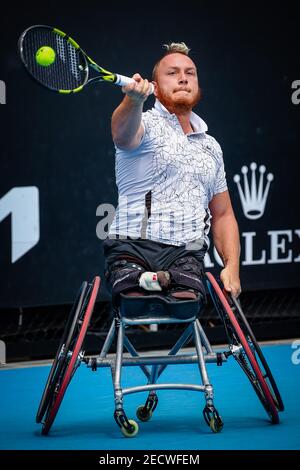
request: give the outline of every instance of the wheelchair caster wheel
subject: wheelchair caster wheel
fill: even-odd
[[[217,433],[221,431],[223,427],[223,422],[218,412],[214,406],[212,405],[206,405],[203,411],[203,415],[205,420],[207,424],[214,433]]]
[[[152,416],[152,410],[147,410],[144,405],[142,405],[138,407],[136,411],[136,415],[139,420],[145,422],[150,420]]]
[[[130,428],[128,427],[121,426],[121,430],[122,434],[126,437],[132,437],[136,436],[139,430],[139,428],[138,423],[131,419],[127,421],[130,423]]]
[[[214,433],[220,433],[223,427],[223,423],[220,417],[212,417],[210,420],[209,425],[211,429]]]

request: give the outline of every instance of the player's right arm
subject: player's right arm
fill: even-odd
[[[139,145],[143,136],[144,129],[141,123],[142,119],[143,104],[149,95],[151,85],[146,78],[144,81],[139,74],[136,74],[132,77],[136,82],[121,88],[126,95],[120,105],[113,112],[111,125],[113,141],[117,147],[128,150],[133,149]]]

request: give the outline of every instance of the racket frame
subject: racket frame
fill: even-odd
[[[59,29],[45,25],[33,25],[25,30],[21,35],[19,39],[18,46],[19,51],[22,62],[28,72],[33,79],[40,84],[50,90],[62,94],[68,94],[80,92],[86,85],[92,82],[109,82],[120,86],[124,86],[135,81],[133,79],[122,75],[111,72],[98,65],[94,60],[90,58],[74,39]],[[25,36],[31,30],[37,28],[44,28],[49,30],[63,38],[75,48],[80,53],[84,63],[82,70],[86,74],[83,82],[80,86],[73,89],[62,89],[52,88],[36,78],[31,72],[27,65],[25,58],[23,45]],[[99,75],[89,79],[89,67],[93,68]],[[153,85],[152,90],[153,92]]]

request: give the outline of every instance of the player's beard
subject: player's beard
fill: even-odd
[[[158,86],[157,93],[157,98],[161,104],[167,108],[169,112],[179,114],[191,111],[199,102],[201,98],[201,90],[199,86],[197,93],[192,96],[189,94],[186,96],[184,96],[180,99],[176,100],[172,99],[172,95],[170,96],[163,92]]]

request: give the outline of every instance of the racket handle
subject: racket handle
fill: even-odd
[[[129,77],[118,74],[114,74],[116,75],[116,80],[114,83],[117,85],[121,86],[125,86],[131,83],[135,82],[135,80]],[[154,90],[154,87],[152,83],[150,83],[151,88],[150,93],[151,94],[153,94]]]

